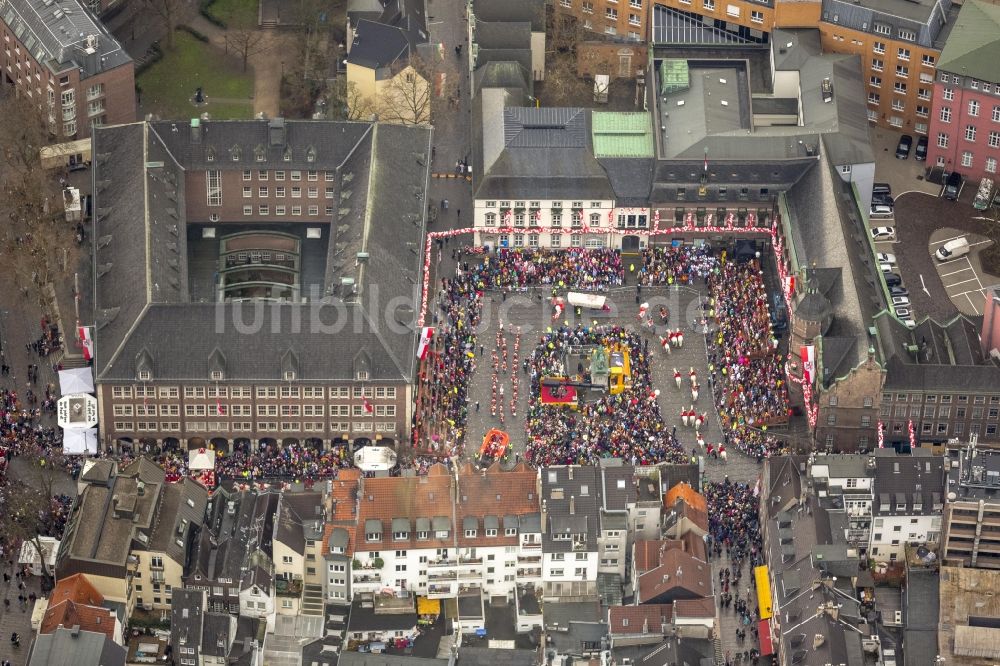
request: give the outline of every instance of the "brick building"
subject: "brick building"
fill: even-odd
[[[110,32],[76,0],[7,0],[0,4],[0,31],[3,37],[3,51],[0,55],[0,68],[3,72],[2,81],[48,109],[48,117],[53,133],[68,138],[90,137],[92,125],[116,124],[135,121],[136,113],[134,63]]]
[[[132,124],[98,129],[95,139],[95,370],[104,444],[140,440],[194,446],[290,442],[320,445],[399,440],[408,430],[417,338],[413,323],[421,280],[423,238],[430,131],[423,129],[363,123],[289,122],[253,121]]]
[[[632,41],[645,41],[648,37],[648,15],[654,0],[555,0],[551,3],[557,12],[575,17],[584,30],[611,36],[620,37]]]
[[[1000,72],[996,65],[1000,52],[1000,6],[972,0],[963,5],[954,29],[940,57],[934,89],[934,103],[928,149],[928,161],[950,172],[956,170],[975,181],[984,176],[995,178],[1000,152]]]

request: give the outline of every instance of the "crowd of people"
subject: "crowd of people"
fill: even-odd
[[[537,400],[529,404],[526,422],[527,442],[525,458],[536,466],[560,464],[593,464],[600,458],[619,457],[633,464],[650,464],[662,461],[682,462],[687,458],[674,432],[663,420],[650,379],[648,339],[622,326],[582,327],[571,328],[564,326],[542,336],[530,360],[531,396],[539,395],[542,377],[571,375],[574,369],[564,367],[568,347],[593,346],[609,349],[620,346],[628,350],[631,368],[631,386],[616,394],[607,392],[594,403],[583,402],[577,409],[544,406]]]
[[[411,435],[411,442],[414,448],[434,456],[449,456],[460,452],[468,414],[468,393],[469,383],[476,367],[476,338],[475,329],[479,324],[482,306],[482,287],[481,272],[463,272],[461,268],[455,278],[442,278],[437,307],[433,314],[434,328],[428,349],[420,363]]]
[[[636,274],[638,282],[643,286],[687,284],[697,279],[704,279],[718,271],[719,259],[707,244],[699,247],[679,245],[681,246],[654,246],[642,250],[642,264]]]
[[[782,448],[781,440],[766,433],[769,426],[786,423],[789,415],[787,388],[785,384],[783,356],[777,352],[778,343],[772,332],[766,292],[758,260],[744,262],[722,262],[719,270],[709,277],[710,298],[703,306],[712,325],[708,334],[710,379],[726,442],[746,454],[759,460],[775,453]]]
[[[706,544],[711,556],[718,558],[728,557],[728,566],[719,568],[719,589],[718,602],[721,609],[735,613],[739,620],[736,631],[737,645],[744,645],[749,635],[757,636],[756,621],[759,617],[755,596],[750,588],[754,585],[753,568],[764,562],[759,516],[759,493],[757,488],[747,483],[731,482],[727,476],[723,482],[710,482],[704,485],[703,492],[707,502],[709,518],[709,532]],[[753,661],[759,652],[755,647],[736,655],[726,654],[726,662],[731,665],[744,660]],[[745,573],[748,581],[744,588],[740,586]]]
[[[499,248],[493,256],[485,255],[475,271],[474,285],[481,290],[499,290],[514,291],[536,286],[573,287],[592,290],[602,290],[623,284],[624,270],[620,253],[610,249],[569,248],[561,250],[530,248]]]

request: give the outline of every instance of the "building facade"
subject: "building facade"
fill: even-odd
[[[583,30],[613,37],[623,38],[635,42],[647,40],[648,20],[652,0],[557,0],[551,4],[558,13],[573,17]]]
[[[991,4],[972,0],[963,4],[957,22],[941,55],[934,87],[934,101],[928,149],[928,161],[948,172],[957,171],[970,180],[969,187],[975,187],[981,177],[996,178],[997,166],[1000,159],[1000,77],[994,64],[1000,55],[1000,8]],[[984,30],[983,26],[992,26],[993,30]]]
[[[54,7],[43,0],[9,0],[0,5],[0,32],[3,38],[3,49],[0,53],[0,69],[3,73],[2,82],[11,86],[46,110],[51,132],[67,139],[82,139],[90,136],[92,126],[133,122],[136,117],[134,63],[112,34],[80,4],[74,0],[68,7]]]

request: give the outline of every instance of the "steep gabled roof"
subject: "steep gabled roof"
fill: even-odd
[[[997,64],[1000,60],[1000,6],[976,0],[966,0],[962,5],[961,10],[938,60],[937,69],[990,82],[1000,82],[1000,72],[997,68]]]

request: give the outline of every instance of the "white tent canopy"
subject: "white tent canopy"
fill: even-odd
[[[96,454],[98,446],[96,427],[86,429],[65,429],[63,432],[63,449],[64,453],[70,455],[74,454],[79,455]]]
[[[91,367],[83,367],[81,368],[73,368],[59,371],[60,391],[62,395],[82,393],[94,393],[95,390]]]
[[[365,472],[383,472],[391,469],[396,466],[397,458],[396,453],[390,447],[369,446],[365,446],[355,453],[355,465]]]
[[[189,451],[189,461],[188,466],[191,471],[205,470],[213,470],[215,466],[216,454],[214,450],[208,449],[198,449]]]

